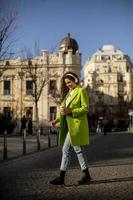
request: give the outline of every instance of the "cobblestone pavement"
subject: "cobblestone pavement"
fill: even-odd
[[[95,135],[91,136],[91,142],[90,146],[86,148],[86,151],[91,175],[93,180],[90,184],[81,186],[77,185],[77,181],[81,178],[82,174],[79,167],[75,154],[73,152],[73,159],[70,164],[66,177],[64,186],[54,186],[49,184],[49,180],[55,178],[59,173],[59,168],[61,156],[61,149],[58,147],[56,147],[22,157],[12,160],[0,163],[0,195],[2,200],[51,200],[55,199],[59,200],[63,199],[65,200],[70,199],[77,200],[81,199],[90,200],[133,200],[133,134],[129,133],[111,133],[106,136],[100,135]]]

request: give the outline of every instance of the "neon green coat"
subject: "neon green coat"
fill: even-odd
[[[69,132],[71,139],[72,146],[80,146],[89,144],[89,132],[87,116],[88,108],[88,97],[85,89],[84,88],[76,87],[73,92],[72,96],[70,98],[68,103],[67,104],[67,108],[71,109],[72,113],[64,116],[59,114],[57,118],[58,118],[60,122],[59,139],[59,145],[63,145],[67,134],[69,130]],[[65,102],[68,96],[68,94],[63,101],[61,105],[65,105]]]

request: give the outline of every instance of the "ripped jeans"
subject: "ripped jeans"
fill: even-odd
[[[71,145],[71,141],[70,134],[68,133],[65,140],[62,150],[62,159],[60,169],[62,171],[66,171],[67,167],[69,163],[70,151]],[[83,152],[83,148],[82,148],[79,146],[73,146],[73,148],[77,156],[80,166],[81,170],[85,170],[88,166],[87,167],[87,162],[85,158],[85,156]]]

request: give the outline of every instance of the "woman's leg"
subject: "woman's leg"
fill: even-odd
[[[70,136],[69,133],[68,133],[65,140],[62,150],[62,157],[60,169],[60,176],[49,182],[52,184],[56,185],[60,185],[64,184],[64,180],[66,171],[69,161],[70,146],[71,146]]]
[[[86,160],[85,155],[83,151],[83,147],[82,149],[80,146],[73,146],[75,153],[76,151],[77,156],[81,169],[81,170],[85,170],[87,167],[87,158]]]
[[[82,170],[84,175],[83,175],[82,179],[78,181],[79,184],[83,184],[88,183],[91,181],[91,177],[89,172],[87,164],[87,160],[84,152],[83,151],[83,146],[82,148],[79,146],[75,146],[73,147],[75,152],[76,152],[78,159],[81,169]]]
[[[62,171],[66,171],[67,167],[69,163],[70,151],[71,142],[69,133],[68,133],[65,140],[62,150],[62,157],[60,169]]]

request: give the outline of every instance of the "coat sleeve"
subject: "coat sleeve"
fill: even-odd
[[[78,108],[76,108],[72,109],[72,116],[74,117],[78,117],[83,115],[87,113],[89,108],[89,103],[88,96],[86,90],[87,89],[81,88],[80,99],[80,105],[82,105]]]
[[[59,120],[60,123],[62,116],[59,111],[59,108],[56,115],[56,119]],[[62,101],[61,106],[65,106],[65,100],[66,98]]]

